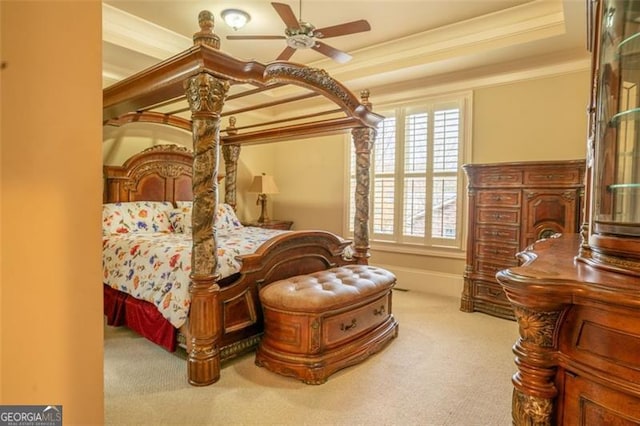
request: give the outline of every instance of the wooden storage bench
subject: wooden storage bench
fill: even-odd
[[[296,276],[272,283],[262,289],[259,294],[264,314],[265,332],[256,354],[256,364],[279,374],[294,377],[308,384],[320,384],[325,382],[330,375],[341,369],[362,361],[372,354],[377,352],[398,333],[398,324],[392,314],[392,288],[397,280],[391,272],[376,267],[364,265],[348,265],[305,275]]]

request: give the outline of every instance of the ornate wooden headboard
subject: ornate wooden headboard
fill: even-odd
[[[131,157],[121,166],[103,166],[105,188],[104,186],[103,202],[107,203],[116,202],[139,201],[171,201],[174,205],[176,201],[188,201],[193,200],[192,187],[192,177],[193,155],[186,147],[175,145],[159,145],[147,149]]]

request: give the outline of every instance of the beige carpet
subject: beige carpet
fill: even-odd
[[[128,330],[105,327],[105,424],[112,425],[415,425],[511,426],[511,377],[515,370],[511,348],[517,337],[517,323],[478,313],[459,312],[459,300],[416,292],[393,291],[393,311],[400,325],[399,336],[382,351],[360,364],[343,370],[331,376],[327,383],[318,386],[306,385],[294,379],[279,376],[255,366],[253,353],[223,365],[220,381],[211,386],[199,388],[188,385],[185,360],[152,344]]]

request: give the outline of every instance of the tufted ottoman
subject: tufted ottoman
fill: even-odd
[[[259,294],[264,314],[265,332],[256,353],[256,364],[277,373],[299,379],[308,384],[320,384],[325,382],[329,376],[338,370],[362,361],[379,350],[398,333],[398,325],[391,312],[392,302],[392,288],[395,284],[396,278],[392,273],[380,268],[364,265],[348,265],[305,275],[300,275],[272,283],[261,289]]]

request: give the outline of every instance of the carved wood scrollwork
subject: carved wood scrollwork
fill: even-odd
[[[315,318],[311,324],[311,342],[310,349],[311,353],[317,353],[320,349],[320,342],[321,338],[320,333],[321,335],[320,324],[321,320],[319,318]]]
[[[146,164],[135,170],[130,177],[130,179],[124,182],[124,188],[127,190],[134,191],[138,188],[139,182],[142,178],[154,173],[162,177],[169,178],[176,178],[182,175],[191,175],[191,168],[186,166],[174,164],[171,165],[167,164]]]
[[[217,283],[217,243],[215,227],[215,209],[218,203],[218,159],[220,143],[220,115],[229,87],[229,81],[218,79],[206,73],[201,73],[185,81],[184,87],[192,115],[194,153],[192,185],[194,201],[192,210],[193,240],[191,284],[189,289],[191,297],[191,317],[199,320],[189,322],[192,345],[189,360],[189,382],[196,385],[205,385],[217,381],[220,376],[220,360],[219,343],[222,332],[222,310],[219,300],[219,287]]]
[[[222,148],[223,155],[225,163],[225,172],[226,176],[225,185],[225,203],[233,207],[235,211],[237,200],[237,196],[236,192],[237,186],[237,165],[241,149],[241,145],[224,145]]]
[[[218,184],[217,180],[218,170],[220,115],[229,87],[229,81],[218,79],[206,73],[202,73],[184,82],[185,88],[192,115],[194,151],[193,174],[192,180],[194,201],[192,214],[193,228],[193,238],[192,269],[194,275],[203,276],[213,276],[217,266],[217,245],[215,239],[215,228],[213,223],[215,207],[218,203]]]
[[[518,390],[514,390],[512,403],[513,411],[513,424],[516,426],[550,426],[551,422],[553,406],[551,399],[530,396],[524,394]]]
[[[576,193],[573,191],[566,191],[561,194],[562,198],[567,201],[572,201],[576,199]],[[527,199],[532,199],[540,195],[540,193],[536,192],[527,192],[526,197],[527,195]]]
[[[162,144],[160,145],[156,145],[145,149],[140,153],[161,152],[168,152],[189,153],[193,153],[190,149],[184,146],[173,144]]]
[[[521,337],[523,342],[546,348],[550,348],[554,346],[554,339],[557,322],[561,312],[560,311],[544,312],[540,312],[532,311],[522,307],[514,307],[514,311],[519,327]]]
[[[275,63],[269,65],[265,71],[266,77],[270,80],[274,80],[278,82],[288,82],[297,81],[301,83],[306,83],[313,87],[321,88],[334,96],[350,109],[355,109],[358,105],[357,99],[353,98],[344,88],[323,69],[304,67],[294,64]]]
[[[354,128],[352,132],[355,147],[356,161],[355,215],[354,222],[354,240],[355,256],[359,262],[365,262],[369,255],[369,231],[368,227],[369,219],[369,208],[370,170],[371,153],[373,148],[376,134],[376,130],[371,128]]]

